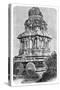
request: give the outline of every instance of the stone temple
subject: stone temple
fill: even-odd
[[[15,56],[13,60],[14,64],[14,68],[13,72],[15,77],[24,77],[24,72],[29,76],[33,76],[33,73],[31,72],[35,72],[39,77],[40,78],[42,78],[42,75],[47,71],[47,67],[46,63],[45,63],[50,54],[50,50],[49,45],[52,38],[48,35],[48,31],[47,24],[43,18],[43,17],[42,13],[38,7],[32,7],[28,12],[28,18],[25,22],[24,24],[25,28],[25,32],[22,32],[24,33],[18,35],[17,38],[18,40],[19,38],[20,43],[20,47],[19,51],[18,56]]]

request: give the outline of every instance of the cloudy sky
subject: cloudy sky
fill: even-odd
[[[18,55],[20,46],[19,39],[18,41],[17,36],[21,33],[25,31],[24,27],[24,23],[27,18],[28,20],[28,12],[31,7],[25,7],[15,6],[13,9],[13,32],[14,30],[13,37],[13,42],[14,42],[13,46],[14,48],[13,53],[14,57],[16,55]],[[56,46],[57,42],[56,44],[57,38],[57,13],[55,9],[53,8],[46,8],[40,7],[40,11],[42,12],[44,20],[45,20],[48,25],[48,31],[51,37],[52,37],[51,46],[51,50],[56,50]]]

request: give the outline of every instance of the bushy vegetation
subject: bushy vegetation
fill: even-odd
[[[55,51],[53,52],[52,53],[50,57],[49,55],[48,61],[47,59],[46,63],[48,67],[47,71],[44,75],[43,73],[43,77],[40,81],[39,79],[39,83],[41,80],[42,82],[47,81],[56,77],[57,75],[57,55]]]

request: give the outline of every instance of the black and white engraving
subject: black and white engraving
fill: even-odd
[[[13,38],[13,43],[14,45],[13,45],[14,47],[13,47],[14,50],[13,51],[14,54],[13,54],[14,56],[13,56],[13,80],[14,82],[19,81],[21,79],[22,80],[21,83],[32,83],[35,82],[38,83],[38,82],[41,83],[41,82],[46,82],[51,80],[52,81],[54,78],[56,78],[57,75],[57,50],[56,50],[56,41],[57,41],[56,38],[58,37],[56,36],[56,32],[58,32],[56,31],[56,14],[57,13],[55,9],[52,8],[43,8],[43,7],[15,7],[13,13],[14,14],[13,16],[15,16],[13,17],[14,20],[13,21],[14,24],[13,25],[14,25],[14,35],[13,36],[14,38]],[[23,14],[24,14],[24,18],[23,18],[23,15],[21,15],[22,13],[21,12],[24,12]],[[24,25],[21,26],[20,23]],[[25,13],[25,9],[26,9],[26,13]],[[21,12],[19,12],[19,9]],[[23,9],[24,11],[22,11]],[[19,19],[19,17],[21,18]],[[22,29],[24,29],[23,31]],[[24,8],[22,9],[22,8]],[[28,13],[26,14],[26,13]],[[16,24],[16,23],[18,23]],[[24,27],[22,28],[22,27]],[[18,52],[16,53],[16,52]],[[26,18],[27,17],[27,18]],[[19,25],[20,25],[20,26]]]

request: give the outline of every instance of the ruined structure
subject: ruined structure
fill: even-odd
[[[17,39],[19,39],[20,43],[20,47],[18,56],[15,56],[13,61],[14,63],[14,75],[17,76],[21,76],[25,75],[23,74],[25,71],[28,76],[32,75],[31,72],[32,71],[38,74],[41,79],[42,77],[43,74],[45,74],[43,73],[47,71],[47,64],[46,66],[45,62],[49,56],[50,51],[49,44],[51,40],[51,38],[48,34],[48,31],[47,24],[43,18],[43,16],[39,8],[35,7],[33,7],[29,10],[28,14],[28,18],[25,22],[24,24],[25,28],[25,32],[22,32],[24,33],[18,35]]]

